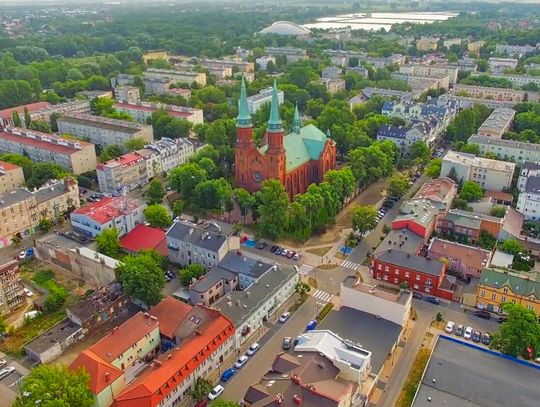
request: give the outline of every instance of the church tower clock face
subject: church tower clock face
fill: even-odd
[[[261,182],[263,178],[261,173],[257,171],[256,171],[253,173],[253,177],[255,181],[259,183],[260,182]]]

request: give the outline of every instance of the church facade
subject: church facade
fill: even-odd
[[[252,192],[259,191],[262,181],[269,179],[278,179],[284,186],[290,198],[297,194],[306,192],[310,184],[323,182],[325,172],[336,168],[336,143],[315,126],[311,124],[302,127],[297,107],[293,120],[291,133],[286,135],[280,118],[277,88],[275,82],[272,93],[270,116],[265,136],[266,144],[258,148],[253,139],[253,129],[249,112],[245,84],[242,79],[240,98],[238,102],[239,113],[237,119],[237,143],[235,149],[235,163],[236,185]]]

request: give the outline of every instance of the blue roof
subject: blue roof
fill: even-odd
[[[384,137],[397,138],[404,139],[406,136],[407,131],[410,130],[406,127],[400,126],[385,125],[382,125],[379,129],[378,134],[377,132],[377,137],[381,136]]]

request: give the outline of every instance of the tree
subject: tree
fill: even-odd
[[[123,154],[121,149],[118,145],[114,144],[109,144],[104,147],[100,155],[99,154],[99,158],[101,162],[105,162],[118,157]]]
[[[22,127],[21,119],[19,113],[15,111],[13,111],[11,116],[13,125],[15,127]]]
[[[120,249],[118,229],[112,227],[104,230],[101,234],[97,236],[96,240],[98,248],[98,251],[108,256],[115,258],[119,256],[121,248]]]
[[[114,106],[115,102],[113,99],[106,97],[96,97],[90,101],[90,105],[92,113],[99,116],[103,116],[105,114],[114,112]]]
[[[29,128],[31,124],[31,117],[29,112],[27,108],[28,107],[24,107],[24,123],[26,128]]]
[[[324,176],[324,181],[332,188],[333,194],[340,204],[342,207],[347,198],[351,196],[354,192],[355,188],[355,179],[351,169],[348,167],[344,167],[338,170],[331,170],[327,172]]]
[[[146,199],[147,204],[150,205],[160,203],[165,195],[165,191],[161,183],[158,179],[153,179],[150,183],[148,188],[144,195]]]
[[[260,232],[266,237],[270,239],[275,239],[281,237],[284,233],[287,221],[288,203],[288,196],[282,184],[279,180],[271,179],[273,180],[266,180],[262,182],[261,190],[257,194],[257,199],[259,203],[258,212],[260,216],[259,227]]]
[[[187,163],[170,171],[167,178],[170,186],[178,192],[185,199],[192,198],[196,187],[198,184],[207,179],[207,172],[197,164],[193,163]]]
[[[525,250],[523,246],[515,239],[506,239],[499,248],[504,252],[507,253],[514,255],[514,256],[524,252]]]
[[[138,137],[127,140],[124,145],[130,151],[138,150],[143,148],[147,143],[145,139]]]
[[[441,312],[437,312],[436,316],[435,318],[437,322],[439,322],[443,321],[443,314]]]
[[[427,165],[424,171],[424,175],[431,178],[437,178],[440,176],[442,164],[442,159],[432,159]]]
[[[49,293],[45,301],[45,308],[47,312],[53,312],[59,310],[65,302],[68,293],[65,288],[61,287],[55,285],[49,289]]]
[[[479,199],[483,197],[483,191],[480,185],[472,181],[464,181],[462,189],[459,195],[460,197],[468,202],[474,201]]]
[[[202,378],[198,378],[193,388],[190,392],[190,396],[197,402],[206,398],[209,392],[213,389],[213,385],[207,380]]]
[[[52,133],[52,129],[50,124],[42,120],[33,120],[30,124],[29,129],[45,133]]]
[[[30,188],[37,188],[41,187],[44,183],[51,179],[61,179],[68,175],[68,174],[64,168],[57,164],[52,162],[44,162],[40,163],[37,163],[32,166],[32,177],[29,179],[27,179],[27,186]]]
[[[153,227],[165,228],[169,227],[172,223],[172,219],[166,207],[162,205],[158,204],[153,204],[144,209],[144,215],[147,222]]]
[[[228,203],[231,199],[233,193],[232,188],[228,181],[223,178],[215,180],[205,180],[198,184],[195,189],[195,202],[199,207],[209,209],[221,208],[224,211],[227,207]]]
[[[375,206],[357,206],[354,210],[352,216],[352,223],[353,229],[357,231],[360,235],[364,235],[367,232],[375,228],[377,224],[377,212]]]
[[[184,202],[181,200],[176,200],[174,203],[172,208],[173,214],[175,217],[179,217],[181,214],[184,208]]]
[[[42,232],[45,233],[49,231],[52,227],[53,226],[53,222],[48,218],[46,217],[42,217],[44,218],[41,218],[37,226],[37,229]]]
[[[246,190],[242,188],[236,188],[233,195],[234,199],[238,206],[240,210],[240,212],[244,219],[244,224],[246,221],[246,217],[249,212],[255,203],[254,197],[251,193]]]
[[[537,316],[534,311],[526,308],[519,304],[507,303],[503,303],[502,308],[503,312],[508,315],[506,321],[501,324],[498,332],[493,335],[490,345],[490,349],[499,349],[503,353],[514,357],[523,356],[528,358],[528,348],[530,348],[535,352],[540,351],[540,327]],[[533,352],[533,357],[537,357]]]
[[[161,290],[165,284],[165,276],[164,271],[160,264],[157,260],[157,256],[147,252],[142,252],[137,255],[129,255],[124,257],[117,269],[119,276],[124,288],[128,294],[140,300],[149,306],[157,304],[162,299]]]
[[[194,263],[187,266],[182,270],[180,271],[179,275],[181,284],[185,286],[189,286],[194,278],[196,280],[206,273],[205,267],[200,264]]]
[[[299,294],[300,294],[301,299],[304,300],[306,299],[307,295],[311,290],[311,286],[308,283],[300,281],[295,286],[295,292]]]
[[[396,197],[401,198],[409,188],[409,177],[404,173],[397,173],[390,177],[388,181],[387,195],[392,197]]]
[[[409,150],[411,157],[415,162],[415,164],[420,165],[427,163],[429,160],[431,152],[425,142],[421,141],[416,141],[410,146]]]
[[[69,407],[73,406],[84,407],[90,407],[94,405],[94,397],[89,388],[90,384],[90,377],[84,369],[80,369],[76,371],[71,371],[64,365],[40,365],[31,370],[30,374],[26,376],[20,385],[21,389],[20,394],[15,401],[13,407],[33,407],[37,405],[55,407]]]
[[[491,208],[490,213],[491,216],[502,218],[505,216],[507,210],[505,206],[499,205],[498,205]]]
[[[7,329],[7,325],[5,321],[3,316],[1,314],[0,317],[0,335],[2,335],[6,330]]]
[[[497,242],[497,238],[488,232],[484,230],[482,230],[479,234],[479,236],[476,242],[478,246],[487,250],[493,250]]]

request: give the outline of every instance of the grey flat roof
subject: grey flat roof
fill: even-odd
[[[222,268],[218,266],[209,271],[204,277],[198,280],[193,284],[191,285],[189,289],[196,292],[201,293],[205,292],[215,285],[217,283],[222,280],[227,280],[232,281],[236,276],[236,274],[228,270]]]
[[[473,347],[468,344],[455,343],[441,336],[434,349],[423,379],[419,388],[413,407],[443,406],[448,407],[507,407],[511,406],[530,407],[538,407],[540,398],[540,369],[523,365],[519,363]],[[431,401],[426,400],[431,396]]]
[[[182,222],[175,222],[169,229],[166,234],[169,239],[169,237],[209,250],[214,251],[218,251],[226,241],[226,236],[214,232],[194,224],[190,224]]]
[[[259,278],[274,266],[273,264],[265,263],[259,260],[249,257],[243,255],[239,255],[237,251],[230,251],[220,262],[218,267],[240,274],[246,275],[255,278]]]
[[[343,339],[347,339],[360,344],[365,349],[372,352],[371,362],[374,373],[378,373],[381,369],[384,362],[399,337],[402,328],[398,324],[382,319],[378,318],[374,315],[347,307],[343,307],[338,311],[331,311],[329,315],[322,321],[318,329],[324,329],[329,330],[337,334]]]
[[[53,198],[59,196],[63,195],[66,191],[65,185],[63,181],[59,181],[55,183],[42,188],[35,192],[35,196],[38,203],[44,202]]]
[[[424,246],[424,238],[407,229],[393,229],[379,245],[373,253],[379,253],[390,248],[395,249],[411,254],[415,254]]]
[[[25,345],[24,347],[29,349],[35,353],[42,353],[58,343],[61,342],[78,331],[82,330],[82,328],[68,319],[66,319],[49,329],[33,340]]]
[[[407,268],[435,276],[439,276],[443,270],[444,266],[441,262],[424,257],[408,253],[394,249],[390,249],[376,254],[375,256],[377,260],[382,261],[397,266],[407,267]]]
[[[7,208],[19,202],[32,198],[32,193],[27,190],[23,188],[17,188],[12,191],[0,194],[0,208]]]

